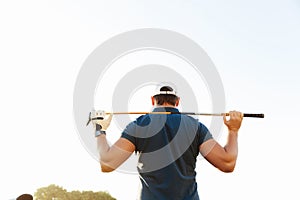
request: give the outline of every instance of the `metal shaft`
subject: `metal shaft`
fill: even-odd
[[[194,115],[211,116],[225,116],[223,115],[229,116],[229,113],[204,113],[186,112],[106,112],[106,114],[120,115],[125,114],[138,114],[142,115],[145,114],[177,114]],[[244,117],[245,117],[264,118],[264,114],[256,114],[244,113],[243,116]]]

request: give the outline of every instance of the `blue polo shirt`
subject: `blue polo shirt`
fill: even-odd
[[[176,200],[199,200],[197,189],[196,174],[195,170],[197,157],[199,153],[199,146],[204,142],[213,138],[207,127],[196,119],[187,115],[179,114],[148,114],[139,117],[128,125],[123,132],[121,137],[125,138],[134,144],[137,152],[139,152],[139,158],[137,167],[142,185],[140,196],[140,200],[163,200],[167,199]],[[179,113],[178,109],[171,107],[157,107],[152,112],[172,112]]]

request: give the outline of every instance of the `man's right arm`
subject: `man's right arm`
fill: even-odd
[[[226,145],[223,147],[216,141],[213,139],[208,140],[202,144],[200,145],[199,150],[200,148],[200,152],[205,158],[205,159],[217,168],[224,172],[231,172],[234,170],[238,154],[238,131],[241,125],[242,120],[243,118],[243,114],[239,112],[233,111],[228,114],[230,114],[230,118],[228,121],[224,115],[224,123],[228,128],[228,137]]]

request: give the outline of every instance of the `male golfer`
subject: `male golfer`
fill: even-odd
[[[123,163],[134,151],[139,153],[139,160],[137,166],[142,186],[139,196],[140,200],[199,200],[198,196],[195,170],[197,157],[200,152],[204,158],[214,166],[224,172],[233,172],[236,163],[238,152],[238,145],[237,141],[238,133],[243,117],[242,112],[233,111],[229,112],[229,120],[224,115],[224,123],[228,128],[228,137],[227,144],[223,147],[218,144],[213,138],[207,127],[197,120],[187,115],[180,114],[177,108],[180,100],[176,93],[175,88],[169,85],[164,85],[151,97],[154,108],[153,112],[171,112],[176,114],[149,114],[143,115],[127,125],[121,136],[114,145],[109,146],[106,137],[106,130],[111,122],[112,116],[111,114],[102,120],[94,120],[93,123],[96,129],[95,134],[97,140],[100,157],[101,168],[103,172],[111,172]]]

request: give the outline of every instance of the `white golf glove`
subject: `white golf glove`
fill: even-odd
[[[106,114],[105,111],[101,110],[96,110],[98,111],[93,110],[90,116],[93,124],[96,129],[97,130],[106,131],[110,124],[112,119],[112,114]]]

